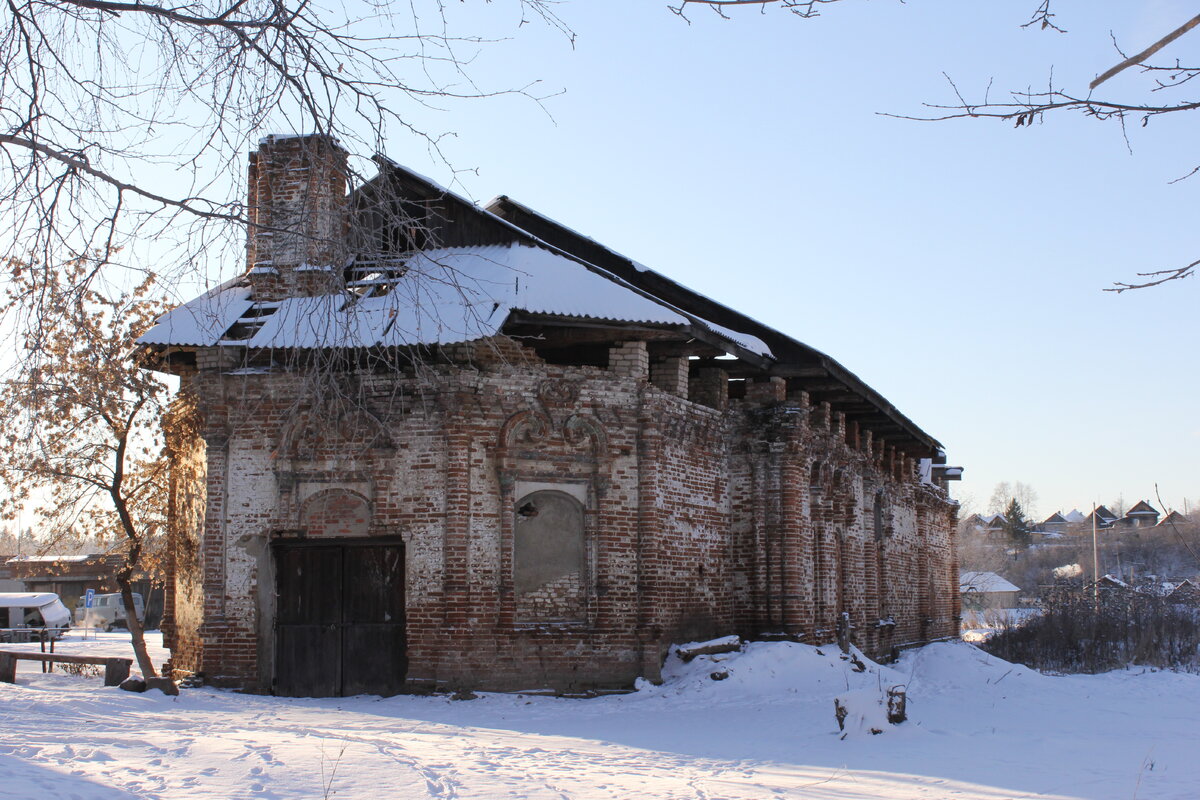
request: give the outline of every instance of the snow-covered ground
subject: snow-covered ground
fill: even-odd
[[[68,631],[63,638],[54,643],[55,652],[96,656],[112,656],[134,658],[130,635],[127,631],[104,632],[93,629],[81,629],[76,628]],[[145,634],[148,654],[155,665],[159,666],[170,657],[170,653],[162,645],[161,632],[151,631]],[[26,643],[0,643],[0,649],[38,652],[44,648],[35,641]],[[23,679],[31,671],[40,672],[40,666],[34,662],[20,661],[18,665],[18,683],[24,683]],[[138,672],[135,659],[132,670]]]
[[[625,695],[586,700],[490,694],[466,702],[437,697],[286,699],[187,688],[175,699],[155,691],[140,695],[103,687],[100,679],[41,673],[38,665],[20,661],[17,685],[0,685],[0,796],[9,800],[53,798],[371,798],[638,798],[703,800],[786,797],[820,800],[1074,798],[1126,800],[1194,800],[1200,796],[1200,676],[1136,670],[1097,676],[1050,677],[997,660],[966,644],[938,644],[907,655],[899,665],[856,672],[832,648],[757,642],[741,653],[668,663],[666,684]],[[910,720],[896,727],[880,721],[882,691],[894,684],[908,685]],[[96,640],[67,639],[60,650],[117,653],[129,647],[123,634],[100,635]],[[852,712],[843,737],[834,718],[834,697],[844,697]]]
[[[1042,609],[1034,607],[1027,608],[993,609],[964,612],[960,635],[964,641],[976,643],[984,641],[991,636],[1008,627],[1022,624],[1041,613]]]

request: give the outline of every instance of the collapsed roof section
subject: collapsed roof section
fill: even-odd
[[[648,325],[692,333],[695,326],[720,339],[728,349],[740,348],[765,358],[771,350],[755,337],[724,330],[630,288],[549,249],[516,243],[429,249],[390,259],[386,267],[353,265],[344,291],[326,295],[293,297],[275,301],[254,301],[246,281],[233,281],[167,313],[139,341],[143,345],[240,346],[256,349],[358,348],[448,344],[470,341],[501,334],[514,312],[532,317],[559,317],[619,324]]]
[[[324,289],[294,295],[259,291],[257,279],[275,276],[279,267],[269,259],[252,262],[247,274],[167,313],[138,341],[163,356],[164,368],[188,368],[197,347],[241,348],[247,363],[275,352],[318,349],[373,350],[456,344],[504,334],[516,337],[548,362],[604,365],[611,342],[645,340],[652,357],[688,357],[692,368],[719,367],[735,382],[785,378],[788,391],[806,391],[814,403],[827,402],[855,427],[914,456],[944,463],[940,445],[861,380],[825,354],[683,286],[504,196],[481,208],[386,158],[376,157],[380,174],[346,197],[351,246],[345,265],[299,263],[293,270],[317,275]]]

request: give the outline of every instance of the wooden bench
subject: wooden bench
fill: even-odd
[[[16,665],[17,660],[39,661],[43,663],[64,663],[104,666],[104,680],[106,686],[116,686],[129,677],[132,659],[119,657],[87,656],[25,651],[0,650],[0,682],[15,683]]]

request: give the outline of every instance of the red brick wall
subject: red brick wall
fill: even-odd
[[[173,666],[199,664],[201,645],[198,630],[202,620],[203,594],[199,549],[204,527],[204,514],[207,500],[205,491],[207,460],[205,443],[200,434],[201,423],[193,394],[185,390],[179,394],[163,422],[166,445],[171,466],[168,488],[168,543],[165,574],[164,614],[161,623],[165,646],[171,649]]]
[[[215,682],[268,690],[272,673],[272,536],[361,534],[374,535],[401,536],[406,544],[406,598],[411,681],[502,688],[621,686],[657,672],[669,643],[732,633],[787,633],[815,643],[833,640],[841,611],[849,615],[853,641],[874,654],[908,642],[954,634],[957,597],[952,506],[862,442],[852,447],[838,421],[800,398],[772,406],[779,393],[751,393],[758,403],[735,401],[723,412],[663,392],[643,380],[592,367],[516,366],[510,361],[479,370],[429,366],[419,382],[379,373],[341,377],[328,392],[287,372],[231,376],[211,365],[196,378],[208,447],[175,448],[181,484],[196,453],[206,455],[205,469],[189,479],[205,482],[208,496],[195,564],[188,568],[203,584],[202,600],[180,566],[175,570],[174,616],[203,622],[171,629],[176,667],[204,670]],[[526,491],[559,486],[575,494],[585,506],[585,615],[574,621],[537,623],[538,615],[518,614],[512,578],[514,504]],[[174,503],[176,539],[190,541],[199,516]],[[884,499],[883,533],[876,539],[873,506],[876,492]],[[353,506],[352,525],[338,509],[342,501]],[[897,625],[878,625],[889,614]]]
[[[644,585],[646,590],[647,623],[663,644],[701,640],[726,633],[732,629],[734,614],[730,529],[731,520],[729,471],[730,425],[722,413],[656,391],[645,393],[649,413],[643,423],[643,432],[657,436],[656,452],[649,454],[642,468],[656,473],[654,492],[644,491],[640,502],[645,512],[654,514],[655,525],[648,526],[643,536]]]
[[[372,515],[369,502],[360,494],[340,489],[331,489],[316,494],[305,501],[300,512],[300,527],[308,537],[360,537],[368,535],[372,519]]]
[[[331,136],[267,136],[250,157],[248,183],[249,240],[247,254],[250,279],[256,300],[278,300],[288,297],[326,294],[340,287],[340,267],[346,262],[347,155]]]

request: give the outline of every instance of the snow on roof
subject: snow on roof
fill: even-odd
[[[218,289],[165,315],[139,342],[145,344],[206,345],[221,343],[258,348],[301,348],[395,346],[465,342],[497,334],[512,310],[594,319],[684,326],[698,322],[747,349],[768,348],[756,339],[696,320],[625,285],[621,280],[596,273],[574,260],[542,248],[513,243],[428,250],[409,256],[402,276],[378,279],[377,290],[360,297],[352,293],[290,298],[273,303],[251,304],[246,287]],[[228,329],[254,305],[260,310],[262,325],[247,339],[223,339]]]
[[[249,287],[235,285],[236,282],[228,282],[207,292],[203,295],[168,312],[156,322],[154,326],[137,340],[139,344],[150,345],[206,346],[215,345],[222,336],[251,306]]]
[[[507,204],[520,209],[524,212],[543,220],[581,240],[626,262],[638,272],[655,274],[682,290],[702,298],[702,296],[673,280],[570,227],[504,195],[499,195],[476,209],[481,212],[515,230],[529,236],[529,233],[492,210],[502,204]],[[773,357],[772,349],[759,337],[722,326],[705,318],[695,318],[710,330],[748,350],[757,354]],[[544,243],[547,247],[564,252],[552,244]],[[752,322],[749,318],[730,309],[731,312]],[[709,297],[702,299],[714,303]],[[607,270],[607,265],[598,265]]]
[[[94,554],[84,554],[82,555],[21,555],[10,558],[6,563],[42,563],[65,562],[84,562],[101,556]]]
[[[40,593],[22,592],[20,593],[0,593],[0,608],[11,608],[40,607],[59,600],[59,596],[55,593]]]
[[[1077,523],[1085,521],[1088,518],[1075,508],[1070,511],[1063,515],[1067,522],[1072,523]]]
[[[1009,592],[1020,591],[1020,588],[993,572],[968,571],[960,574],[960,592]]]

